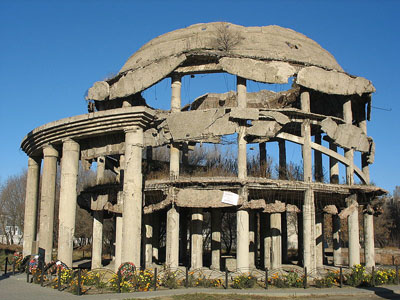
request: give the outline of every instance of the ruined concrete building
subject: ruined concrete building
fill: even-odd
[[[210,23],[195,25],[167,33],[150,41],[130,57],[117,75],[107,80],[94,83],[88,92],[89,113],[51,122],[33,130],[23,139],[21,147],[29,155],[24,236],[24,255],[34,253],[38,247],[46,251],[45,261],[51,260],[53,240],[53,222],[57,167],[60,160],[61,186],[59,212],[58,259],[71,266],[77,202],[94,215],[92,268],[101,266],[103,219],[112,217],[115,222],[115,267],[124,262],[132,262],[137,266],[150,266],[156,261],[174,268],[184,263],[194,269],[203,267],[203,216],[210,213],[212,238],[209,267],[221,270],[221,213],[230,212],[236,214],[236,266],[239,271],[257,266],[276,268],[287,261],[287,212],[297,213],[299,248],[299,262],[310,270],[323,265],[323,219],[327,214],[332,216],[333,255],[335,265],[341,265],[340,220],[348,218],[348,265],[360,264],[359,206],[363,206],[365,266],[374,266],[373,199],[386,191],[369,184],[369,166],[374,160],[374,142],[367,134],[367,121],[370,117],[371,95],[376,90],[369,80],[346,73],[331,54],[314,41],[295,31],[277,26],[245,27],[227,23]],[[191,167],[187,157],[200,144],[218,144],[227,136],[235,136],[233,149],[237,149],[236,174],[224,176],[201,176],[183,170],[201,168],[201,164]],[[182,77],[209,73],[228,73],[236,76],[236,90],[222,94],[210,93],[194,99],[186,106],[181,105]],[[148,106],[141,93],[166,78],[170,79],[170,109],[166,111]],[[288,179],[286,150],[288,143],[300,145],[302,160],[302,177]],[[97,162],[97,184],[77,194],[78,161],[86,168]],[[168,176],[151,178],[152,166],[159,164],[152,153],[159,147],[169,147]],[[267,178],[265,169],[268,147],[275,143],[279,144],[279,178]],[[251,93],[246,91],[248,82],[291,85],[286,91],[275,92],[266,90]],[[247,166],[249,143],[258,151],[260,173],[256,175]],[[106,183],[103,179],[106,168],[115,173],[115,182]],[[159,232],[165,233],[165,254],[161,256]],[[40,221],[38,235],[36,231],[38,201],[40,201]],[[40,169],[42,169],[40,199],[38,199]],[[330,174],[323,179],[323,169]]]

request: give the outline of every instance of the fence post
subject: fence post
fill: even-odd
[[[154,270],[154,291],[158,290],[157,289],[157,266]]]
[[[121,275],[120,269],[118,269],[117,274],[117,283],[118,293],[121,293],[121,278],[122,280]]]
[[[186,276],[185,287],[188,288],[188,276],[189,278],[188,271],[188,267],[185,268],[186,274],[185,273]]]
[[[372,286],[375,286],[375,269],[373,265],[372,268]]]
[[[307,287],[307,267],[304,267],[304,278],[303,285],[305,286],[303,286],[305,290]]]
[[[229,273],[227,269],[225,272],[225,289],[228,289],[228,273]]]
[[[268,268],[265,268],[265,289],[268,289]]]
[[[8,274],[7,273],[8,263],[8,257],[6,257],[5,262],[5,266],[4,275]]]
[[[27,283],[29,283],[29,261],[26,265],[26,269],[27,279]]]
[[[396,282],[397,286],[399,283],[399,273],[398,266],[396,263]]]
[[[44,278],[44,264],[42,260],[40,263],[40,284],[43,288]]]
[[[395,259],[393,255],[392,256],[392,265],[395,265]]]
[[[344,287],[343,286],[343,269],[341,265],[340,267],[340,288]]]
[[[77,290],[77,294],[78,296],[81,295],[81,268],[78,268],[78,274],[77,285],[78,283]]]
[[[58,285],[57,283],[58,287],[58,291],[61,291],[61,266],[58,266],[57,274],[58,278],[57,277]]]
[[[16,263],[14,258],[12,268],[12,274],[15,275],[15,267]]]

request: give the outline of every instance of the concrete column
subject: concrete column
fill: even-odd
[[[159,217],[160,219],[160,215],[158,212],[154,212],[153,215],[153,228],[152,245],[153,259],[154,263],[158,263],[159,261],[159,238],[160,226],[160,222]]]
[[[257,252],[256,245],[256,226],[255,222],[256,220],[256,216],[254,211],[250,210],[249,213],[249,267],[251,268],[255,268],[256,260],[256,250]]]
[[[363,214],[364,224],[364,233],[365,255],[365,266],[369,268],[375,266],[375,261],[374,240],[374,232],[373,219],[373,215],[367,212]]]
[[[144,238],[145,266],[147,269],[152,267],[153,252],[152,245],[153,228],[152,225],[152,214],[145,214],[144,217],[144,227],[145,234]]]
[[[373,214],[366,212],[363,217],[364,221],[364,243],[365,263],[366,267],[371,267],[375,266],[375,262],[374,229],[374,221]],[[361,160],[362,170],[366,178],[366,184],[369,184],[370,177],[369,170],[369,166],[367,157],[367,153],[361,153]],[[367,122],[365,112],[365,105],[361,108],[362,110],[362,119],[359,123],[359,126],[363,131],[367,136]]]
[[[125,129],[125,164],[123,190],[123,229],[122,252],[122,262],[132,262],[135,266],[140,267],[141,247],[142,211],[142,159],[143,137],[143,129],[137,126],[133,126],[133,127]]]
[[[303,256],[304,266],[310,271],[316,268],[315,251],[315,215],[314,196],[314,191],[310,188],[304,192],[303,218]]]
[[[212,234],[211,239],[212,237],[211,244],[211,269],[220,271],[220,267],[221,245],[221,210],[219,209],[215,209],[215,208],[211,210],[211,228]]]
[[[333,232],[332,230],[333,244],[333,256],[334,266],[338,266],[342,265],[342,256],[340,236],[340,232],[341,224],[340,219],[338,215],[332,215],[332,224]]]
[[[59,213],[59,226],[58,249],[58,259],[64,262],[71,269],[73,261],[72,257],[73,251],[73,243],[75,228],[75,222],[77,199],[77,181],[79,166],[80,147],[78,143],[70,139],[63,142],[63,148],[61,164],[60,196]]]
[[[115,264],[114,271],[117,272],[119,267],[122,263],[122,253],[123,227],[123,218],[122,214],[117,214],[116,216],[116,220],[115,241]],[[123,192],[119,191],[117,195],[117,203],[122,206],[123,206]]]
[[[320,182],[324,181],[323,180],[323,172],[322,153],[319,151],[315,150],[314,153],[314,157],[315,181]],[[321,145],[321,133],[319,132],[315,134],[315,143]]]
[[[102,266],[102,257],[103,235],[103,211],[93,211],[93,225],[92,246],[92,262],[91,267],[92,269],[101,268]]]
[[[264,269],[264,240],[266,236],[266,218],[265,213],[261,212],[259,212],[259,233],[260,251],[260,265],[261,269]]]
[[[259,146],[260,164],[260,169],[261,177],[266,177],[267,157],[266,147],[266,143],[264,142],[260,143],[259,142]]]
[[[345,156],[351,163],[350,165],[346,167],[346,182],[349,186],[354,184],[354,169],[353,165],[354,157],[354,150],[352,149],[345,149]],[[343,118],[346,124],[352,124],[353,117],[352,116],[352,111],[351,100],[349,99],[344,102],[343,107]]]
[[[306,119],[303,121],[301,129],[302,136],[304,139],[304,143],[302,147],[303,165],[303,173],[305,182],[312,182],[312,176],[311,141],[311,132],[310,121]],[[304,112],[310,112],[310,99],[309,92],[301,92],[301,107]]]
[[[265,233],[263,236],[263,240],[264,256],[263,255],[264,261],[264,268],[271,268],[271,233],[270,218],[270,214],[263,213],[263,221],[262,226],[264,227]]]
[[[272,252],[271,261],[271,268],[273,269],[280,268],[282,264],[282,247],[281,236],[281,213],[271,213],[270,217],[271,235],[271,254]]]
[[[171,112],[179,112],[181,109],[181,75],[174,74],[171,78]],[[170,148],[170,178],[177,178],[179,175],[179,163],[180,159],[179,146],[177,143],[171,143]]]
[[[359,225],[358,210],[357,195],[353,194],[346,199],[347,206],[354,204],[357,206],[357,209],[352,212],[348,217],[348,225],[349,247],[348,252],[349,258],[349,266],[353,266],[360,263],[360,256],[359,233]]]
[[[338,162],[335,158],[331,157],[329,157],[330,171],[330,183],[335,184],[339,184],[339,167]],[[337,152],[337,147],[331,140],[329,143],[329,148],[334,151]]]
[[[287,172],[286,167],[287,169],[286,156],[286,147],[285,140],[280,140],[278,141],[279,149],[279,179],[284,180],[288,179],[287,178]]]
[[[92,266],[91,264],[92,269],[101,268],[102,266],[102,257],[103,235],[103,211],[93,211],[93,224],[92,247]],[[104,181],[105,163],[105,158],[106,157],[102,156],[97,158],[97,162],[96,183],[100,184]]]
[[[180,220],[179,218],[180,223],[179,227],[180,231],[180,248],[179,252],[180,256],[180,261],[184,266],[188,266],[188,252],[187,248],[188,242],[188,237],[187,233],[188,229],[187,224],[188,224],[187,215],[187,211],[185,210],[180,210]]]
[[[316,221],[315,227],[316,243],[316,266],[318,267],[322,267],[324,263],[324,250],[323,243],[324,245],[323,228],[323,219],[324,217],[322,212],[319,213],[315,215]]]
[[[177,268],[179,264],[179,213],[175,207],[171,207],[167,213],[167,222],[166,227],[167,225],[166,248],[166,265],[171,268]]]
[[[43,170],[41,184],[41,196],[40,215],[39,238],[39,248],[45,249],[45,262],[47,263],[52,260],[53,239],[54,207],[56,192],[57,161],[58,155],[58,151],[49,145],[44,147],[43,152],[44,157],[43,162]]]
[[[298,237],[297,235],[298,241],[298,247],[297,251],[298,259],[298,265],[300,266],[304,266],[304,260],[303,253],[304,255],[303,236],[303,213],[301,212],[297,214],[297,231]]]
[[[236,258],[237,268],[240,271],[247,271],[249,267],[249,214],[248,210],[238,210],[237,213],[237,254]]]
[[[288,258],[288,230],[287,217],[287,213],[286,211],[281,214],[281,224],[282,248],[282,263],[288,263],[289,259]]]
[[[24,221],[24,229],[23,252],[23,257],[36,253],[36,245],[37,225],[37,216],[38,200],[39,188],[40,168],[41,158],[28,157],[28,166],[26,188],[25,208]]]
[[[192,227],[191,234],[191,269],[197,269],[203,267],[203,237],[202,233],[203,219],[203,213],[201,208],[192,208],[191,229]]]
[[[247,177],[247,157],[245,136],[246,132],[245,133],[246,128],[244,124],[240,124],[238,135],[238,178],[243,179]],[[244,78],[237,76],[237,90],[238,108],[247,108],[247,101],[246,80]]]

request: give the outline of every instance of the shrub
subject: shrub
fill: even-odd
[[[243,274],[243,275],[236,276],[233,280],[232,287],[236,289],[253,288],[257,281],[256,277],[255,277],[251,275],[247,275]]]

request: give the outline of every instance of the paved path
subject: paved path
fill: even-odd
[[[400,286],[391,286],[379,287],[368,289],[362,289],[346,287],[346,288],[317,289],[313,288],[307,289],[272,289],[268,290],[254,289],[238,290],[230,289],[226,290],[220,289],[206,289],[196,288],[169,290],[164,290],[153,292],[110,294],[103,294],[76,296],[66,292],[60,292],[50,288],[42,287],[39,285],[26,283],[26,276],[24,274],[14,276],[0,277],[0,300],[21,300],[30,299],[34,300],[38,299],[42,300],[53,299],[61,300],[79,298],[83,300],[91,300],[138,299],[159,297],[168,298],[174,295],[183,294],[205,293],[218,294],[228,294],[267,295],[271,297],[292,299],[294,297],[304,297],[316,299],[333,300],[339,300],[350,299],[354,300],[375,299],[400,299]]]

